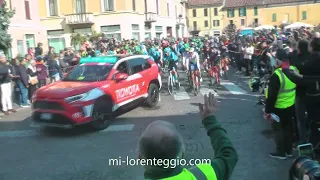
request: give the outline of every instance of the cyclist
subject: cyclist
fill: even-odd
[[[179,83],[178,77],[179,78],[177,70],[178,58],[178,57],[175,53],[171,51],[170,47],[168,47],[164,49],[164,54],[163,61],[167,61],[168,65],[168,69],[169,71],[173,71],[175,77],[176,83]]]
[[[189,52],[190,54],[191,55],[187,58],[186,62],[187,61],[186,63],[188,64],[187,68],[188,72],[189,70],[192,76],[192,80],[193,78],[193,73],[191,72],[196,71],[199,76],[200,82],[202,82],[202,80],[200,68],[200,59],[199,55],[195,50],[194,48],[190,48]]]

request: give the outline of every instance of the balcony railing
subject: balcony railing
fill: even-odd
[[[79,13],[75,14],[70,14],[65,16],[66,18],[66,24],[72,25],[79,24],[94,24],[94,17],[92,13]]]
[[[152,12],[146,12],[145,15],[145,22],[149,23],[153,22],[156,22],[157,20],[157,14]]]

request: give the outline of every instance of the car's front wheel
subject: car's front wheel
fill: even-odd
[[[108,127],[113,119],[112,108],[113,105],[112,104],[111,98],[107,97],[102,97],[100,98],[99,98],[95,101],[93,111],[92,117],[93,119],[91,123],[92,128],[97,131],[102,130]]]
[[[148,95],[146,101],[146,105],[152,108],[156,106],[157,106],[158,103],[160,98],[160,93],[159,86],[157,84],[153,83],[151,84],[150,85],[148,91]]]

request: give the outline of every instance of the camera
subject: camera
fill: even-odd
[[[294,161],[290,169],[289,174],[289,179],[292,180],[320,180],[320,167],[319,163],[315,160],[314,159],[313,147],[312,144],[308,143],[309,144],[303,144],[298,146],[299,157]]]

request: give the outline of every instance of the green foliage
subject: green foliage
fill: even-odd
[[[99,33],[95,31],[93,31],[91,35],[89,37],[89,41],[91,42],[98,41],[99,37],[102,37],[102,33],[101,32]]]
[[[2,5],[0,7],[0,49],[6,52],[11,46],[11,43],[12,39],[10,34],[8,34],[8,29],[10,24],[10,20],[13,16],[15,13],[16,12],[7,8],[6,1],[3,1]]]
[[[74,33],[72,34],[71,35],[71,46],[80,45],[86,41],[87,39],[88,38],[84,35],[79,33]]]

